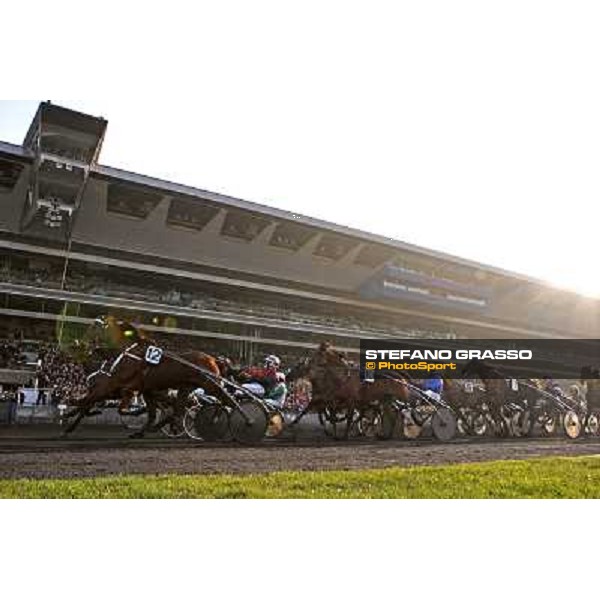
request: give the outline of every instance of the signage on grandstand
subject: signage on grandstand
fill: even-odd
[[[444,378],[454,379],[467,378],[492,379],[536,379],[540,378],[563,379],[585,379],[600,378],[600,340],[583,339],[577,340],[552,339],[516,340],[449,340],[415,339],[385,340],[361,340],[360,364],[362,378],[366,380],[396,376],[424,378],[437,374]]]

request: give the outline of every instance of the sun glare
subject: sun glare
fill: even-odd
[[[583,272],[579,273],[573,273],[572,276],[558,279],[548,282],[554,287],[564,290],[571,291],[591,299],[600,299],[600,283],[596,278],[591,278],[586,273]]]

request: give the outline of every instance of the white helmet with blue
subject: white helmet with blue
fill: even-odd
[[[281,364],[281,360],[275,355],[272,354],[265,357],[264,363],[265,367],[270,367],[279,368]]]

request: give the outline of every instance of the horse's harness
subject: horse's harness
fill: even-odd
[[[109,368],[107,368],[108,360],[104,360],[99,369],[88,376],[86,381],[90,381],[97,375],[101,374],[109,378],[113,376],[117,368],[126,357],[136,361],[142,362],[146,361],[146,367],[141,375],[146,376],[151,364],[141,356],[133,352],[139,346],[139,342],[135,342],[123,350],[114,360]],[[147,348],[158,348],[155,346],[150,346]],[[161,357],[162,355],[162,349],[161,351]],[[146,351],[147,354],[148,349]]]
[[[94,376],[100,373],[108,377],[113,377],[118,367],[125,359],[130,359],[145,364],[141,374],[142,379],[145,379],[152,368],[158,366],[165,357],[172,360],[197,372],[213,383],[223,387],[223,381],[221,377],[177,355],[167,351],[153,344],[146,345],[140,345],[140,342],[135,342],[123,350],[116,358],[108,369],[106,367],[108,361],[104,361],[99,370],[89,376],[88,381]],[[139,350],[141,354],[135,353]]]

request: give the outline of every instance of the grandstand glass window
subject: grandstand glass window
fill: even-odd
[[[55,181],[64,184],[70,183],[74,185],[80,185],[85,177],[85,172],[83,168],[75,166],[70,163],[64,163],[59,160],[44,160],[41,164],[39,170],[39,174],[45,181],[50,182]]]
[[[358,254],[354,262],[358,265],[374,268],[392,259],[395,251],[385,246],[377,244],[368,244],[363,247]]]
[[[110,212],[137,218],[147,218],[161,200],[162,196],[139,187],[116,184],[109,184],[108,188],[107,203],[107,210]]]
[[[4,193],[12,191],[18,180],[23,169],[23,166],[15,162],[2,159],[0,159],[0,193]]]
[[[89,163],[93,156],[94,149],[88,146],[70,138],[69,136],[50,133],[43,133],[41,140],[41,150],[46,153],[62,157],[66,159],[78,161],[84,163]]]
[[[283,222],[278,224],[271,237],[269,244],[276,247],[292,250],[298,250],[308,242],[312,238],[317,234],[314,228],[300,224],[291,222]]]
[[[345,256],[351,249],[357,246],[357,242],[345,236],[333,234],[324,234],[321,239],[314,253],[317,256],[334,260],[338,260]]]
[[[262,232],[271,222],[271,220],[247,211],[232,209],[234,210],[228,210],[221,231],[222,235],[248,241],[252,240]]]
[[[38,195],[40,200],[55,201],[62,206],[74,206],[80,189],[76,186],[41,180],[39,183],[39,188]]]
[[[216,215],[219,211],[218,207],[206,203],[201,200],[195,200],[183,198],[176,198],[171,201],[168,212],[167,221],[168,225],[198,230],[202,230]]]

